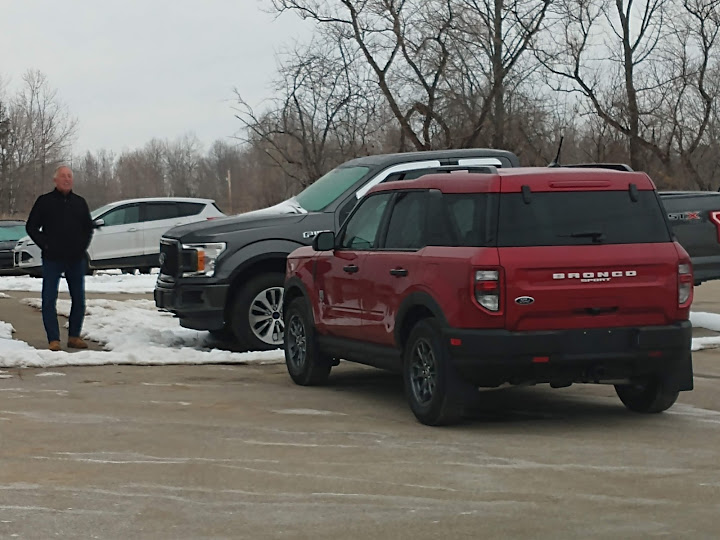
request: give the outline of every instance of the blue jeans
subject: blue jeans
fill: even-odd
[[[70,261],[42,260],[43,283],[42,288],[42,318],[48,341],[59,341],[60,337],[57,317],[56,304],[61,275],[64,271],[72,303],[69,319],[69,337],[80,337],[85,309],[85,302],[84,279],[87,265],[85,257],[78,260]]]

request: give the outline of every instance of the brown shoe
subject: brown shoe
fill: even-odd
[[[69,336],[67,345],[71,348],[82,349],[87,349],[88,347],[87,343],[81,338],[79,337],[70,337]]]
[[[60,351],[62,350],[60,341],[54,340],[55,341],[50,341],[49,344],[48,349],[52,351]]]

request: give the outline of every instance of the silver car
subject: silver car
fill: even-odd
[[[173,227],[189,223],[224,217],[225,215],[211,199],[191,198],[159,197],[124,200],[111,203],[90,212],[96,227],[88,251],[88,270],[119,268],[125,272],[134,272],[136,269],[143,273],[149,273],[151,268],[159,266],[159,241],[163,233]],[[27,274],[40,276],[42,271],[41,249],[26,235],[15,246],[13,256],[14,266]]]

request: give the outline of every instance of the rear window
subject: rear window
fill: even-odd
[[[190,216],[199,214],[205,206],[205,203],[177,202],[178,212],[178,216],[183,217]]]
[[[671,241],[670,233],[654,191],[638,191],[638,201],[632,201],[629,191],[605,191],[601,192],[553,192],[529,193],[529,202],[525,201],[520,193],[501,194],[500,199],[498,237],[498,246],[508,247],[523,246],[549,246],[607,244],[661,243]]]

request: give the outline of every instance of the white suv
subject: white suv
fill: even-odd
[[[136,269],[144,273],[149,273],[151,268],[159,266],[159,241],[163,233],[176,226],[225,216],[211,199],[161,197],[124,200],[111,203],[90,212],[96,227],[88,251],[89,258],[88,262],[89,270],[117,268],[130,272]],[[27,236],[20,240],[14,249],[14,266],[31,275],[41,275],[42,262],[40,248]]]

